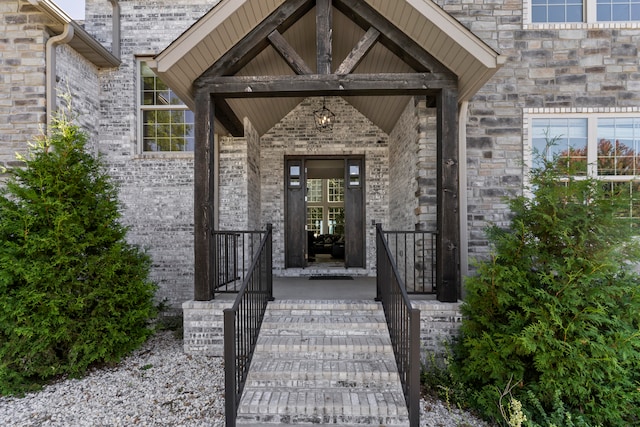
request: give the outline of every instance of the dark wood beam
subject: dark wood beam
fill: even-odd
[[[391,51],[399,57],[415,70],[419,72],[425,72],[429,71],[439,73],[450,73],[449,70],[417,43],[362,0],[333,0],[334,6],[363,29],[366,30],[372,26],[381,32],[380,42]]]
[[[287,0],[270,15],[252,30],[239,42],[215,62],[204,74],[204,76],[234,75],[263,50],[269,45],[268,35],[276,30],[283,33],[292,25],[313,8],[315,1],[311,0]]]
[[[313,74],[313,72],[303,59],[278,31],[274,30],[268,37],[270,42],[280,55],[287,63],[296,74]]]
[[[213,275],[214,245],[211,233],[215,226],[216,198],[215,177],[218,172],[216,166],[216,152],[214,144],[214,103],[209,93],[201,90],[196,93],[195,124],[194,175],[194,260],[195,264],[194,279],[194,299],[198,301],[207,301],[214,298],[213,289]]]
[[[374,45],[381,33],[375,28],[371,27],[347,56],[340,66],[336,70],[335,74],[342,75],[351,73],[364,58]]]
[[[333,12],[331,0],[316,0],[316,19],[317,41],[317,73],[322,75],[331,74],[332,70],[332,39],[333,23],[332,14]]]
[[[215,112],[215,117],[226,130],[234,137],[242,137],[244,134],[244,123],[237,116],[225,99],[219,98],[214,98]]]
[[[208,91],[217,97],[232,98],[243,98],[329,96],[345,96],[402,95],[432,95],[443,89],[457,89],[457,82],[448,74],[426,73],[386,74],[310,75],[274,76],[226,76],[203,78],[198,81],[197,89]]]
[[[458,113],[458,95],[457,90],[445,89],[437,97],[437,210],[438,232],[436,243],[436,267],[437,299],[442,302],[456,302],[460,295],[461,284],[460,265],[459,186]]]

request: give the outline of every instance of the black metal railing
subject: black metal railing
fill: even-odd
[[[395,260],[398,271],[409,294],[436,294],[436,241],[437,233],[432,231],[382,231],[385,237],[393,259]]]
[[[212,232],[214,248],[213,267],[213,293],[223,293],[228,292],[233,293],[238,292],[244,281],[257,251],[260,245],[266,231],[228,231],[214,230]]]
[[[238,404],[240,400],[266,309],[268,301],[273,300],[272,253],[272,228],[270,223],[258,249],[257,255],[253,261],[232,307],[224,310],[224,350],[225,372],[225,403],[226,427],[235,427]]]
[[[377,299],[382,303],[389,331],[401,382],[409,414],[410,426],[415,427],[419,426],[420,414],[419,402],[420,398],[420,309],[413,308],[398,270],[381,225],[377,224],[376,228],[377,260]]]

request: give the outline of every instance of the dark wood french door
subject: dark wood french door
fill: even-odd
[[[318,157],[285,157],[285,268],[303,268],[307,266],[308,234],[306,229],[307,219],[306,195],[307,189],[307,178],[305,162],[309,159],[318,159]],[[344,157],[345,198],[344,203],[345,215],[345,267],[365,267],[366,254],[364,194],[365,184],[364,157],[359,156]]]

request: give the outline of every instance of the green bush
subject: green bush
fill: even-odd
[[[467,296],[463,308],[462,342],[457,355],[459,373],[464,383],[476,390],[472,401],[480,410],[496,419],[501,418],[498,402],[508,386],[510,396],[522,404],[530,425],[544,425],[545,420],[569,420],[566,425],[614,426],[638,425],[640,418],[640,301],[639,276],[633,272],[630,263],[638,260],[638,251],[629,222],[620,218],[621,209],[629,210],[629,199],[623,195],[612,193],[596,180],[570,178],[555,159],[532,171],[530,194],[514,198],[509,202],[513,216],[508,229],[490,228],[488,234],[494,248],[492,259],[479,265],[477,274],[466,281]]]
[[[92,364],[114,362],[143,343],[150,334],[149,321],[155,314],[153,302],[155,287],[148,279],[150,260],[146,254],[125,240],[127,230],[119,222],[120,216],[117,189],[107,176],[101,161],[85,151],[86,135],[64,115],[54,117],[50,136],[33,143],[28,157],[21,157],[25,167],[8,170],[9,179],[0,196],[0,363],[0,394],[21,393],[35,388],[54,377],[82,375]]]

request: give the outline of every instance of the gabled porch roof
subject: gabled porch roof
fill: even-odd
[[[374,10],[432,56],[432,63],[449,70],[457,77],[459,101],[468,100],[490,79],[504,62],[505,59],[430,0],[334,0],[332,47],[334,59],[332,73],[336,70],[357,44],[366,38],[366,27],[359,21],[354,11],[361,2]],[[194,110],[195,106],[193,83],[264,20],[286,3],[286,0],[223,0],[205,15],[156,57],[153,66],[160,77]],[[270,97],[247,100],[229,99],[228,104],[238,118],[249,117],[260,134],[265,133],[300,102],[300,98]],[[283,27],[282,36],[313,72],[317,69],[314,2],[300,1],[301,16]],[[407,96],[394,95],[378,99],[367,96],[351,96],[344,98],[386,132],[390,132],[406,104]],[[353,71],[353,73],[406,73],[435,70],[418,70],[408,57],[400,58],[403,53],[388,47],[389,43],[376,43]],[[267,46],[235,73],[239,76],[294,76],[294,72],[273,46]]]

